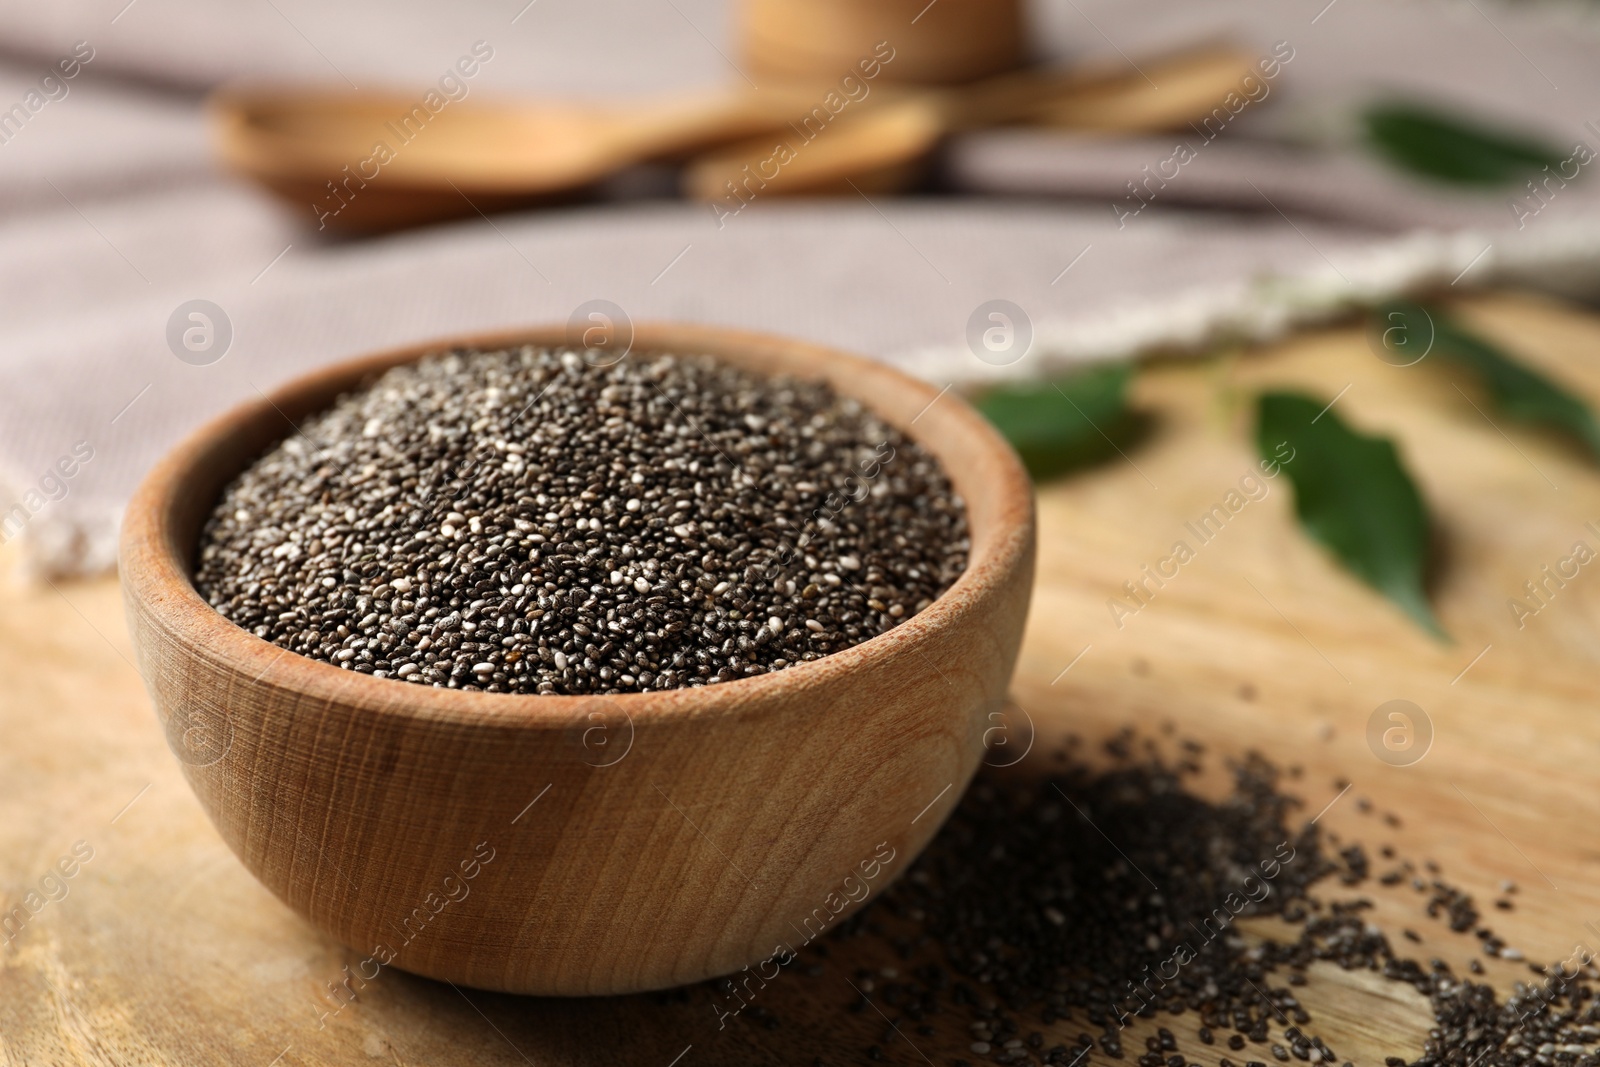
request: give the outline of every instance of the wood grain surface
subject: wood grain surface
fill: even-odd
[[[1158,367],[1140,377],[1135,397],[1156,419],[1152,437],[1122,459],[1049,488],[1040,495],[1041,570],[1013,695],[1038,728],[1035,755],[1066,729],[1096,739],[1129,725],[1155,733],[1167,722],[1220,755],[1254,748],[1305,769],[1296,786],[1313,812],[1337,798],[1339,777],[1354,785],[1322,818],[1341,837],[1439,862],[1448,877],[1486,902],[1505,878],[1519,883],[1517,911],[1494,915],[1496,929],[1535,960],[1563,958],[1600,917],[1596,672],[1600,655],[1600,582],[1585,568],[1520,629],[1506,602],[1600,523],[1600,470],[1569,444],[1478,411],[1473,390],[1430,361],[1404,370],[1379,363],[1356,327],[1299,336],[1267,352],[1195,365]],[[935,1035],[883,1041],[883,1019],[857,1010],[846,979],[863,961],[841,946],[821,975],[787,974],[761,992],[776,1027],[747,1012],[721,1027],[702,989],[675,996],[550,1001],[460,989],[386,969],[335,1015],[324,993],[358,957],[318,934],[251,877],[216,835],[179,773],[134,671],[115,584],[107,580],[31,588],[12,582],[0,595],[0,899],[7,912],[33,891],[44,904],[0,949],[0,1063],[93,1064],[709,1064],[863,1062],[866,1046],[882,1043],[889,1063],[945,1065],[966,1051],[960,1020],[937,1022]],[[1432,641],[1293,530],[1286,484],[1244,508],[1137,614],[1115,625],[1105,604],[1255,464],[1245,418],[1252,389],[1267,382],[1315,389],[1360,429],[1394,434],[1440,521],[1446,558],[1435,598],[1453,644]],[[1318,966],[1300,995],[1329,1043],[1359,1067],[1419,1054],[1430,1020],[1419,997],[1367,975]],[[1462,309],[1474,324],[1600,398],[1600,317],[1526,296],[1477,297]],[[1380,762],[1365,739],[1372,710],[1399,697],[1425,709],[1435,734],[1430,752],[1411,767]],[[1423,921],[1418,896],[1376,897],[1376,920],[1394,937],[1408,925],[1424,936],[1415,952],[1463,965],[1473,944]],[[1502,990],[1526,968],[1488,961]]]

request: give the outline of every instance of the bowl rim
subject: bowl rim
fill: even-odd
[[[304,656],[260,638],[222,615],[197,592],[189,564],[195,545],[179,546],[174,514],[190,476],[217,448],[258,420],[282,419],[284,430],[245,464],[299,428],[284,410],[306,409],[303,399],[336,388],[335,396],[360,388],[388,368],[456,348],[502,348],[523,344],[565,346],[572,330],[565,323],[446,335],[317,367],[214,417],[186,436],[150,469],[127,506],[120,538],[119,567],[126,608],[144,610],[171,636],[259,684],[277,685],[329,707],[354,705],[372,713],[469,725],[571,726],[573,715],[603,703],[621,708],[630,723],[739,713],[763,702],[763,698],[875,667],[933,634],[956,626],[1006,589],[1011,574],[1031,560],[1035,516],[1031,481],[1010,444],[966,401],[883,362],[787,336],[692,323],[655,321],[633,324],[631,352],[704,354],[743,366],[737,353],[767,350],[833,367],[823,374],[840,394],[857,400],[933,455],[968,509],[969,558],[962,574],[932,604],[886,632],[828,655],[764,674],[698,686],[615,694],[524,694],[461,690],[376,678]],[[937,434],[939,425],[957,426],[984,444],[984,478],[959,479]],[[922,410],[911,422],[931,417],[923,432],[915,432],[873,401],[873,385],[890,384],[923,400]],[[977,492],[992,498],[990,530],[974,530],[972,501]],[[285,662],[295,676],[262,682]],[[243,470],[242,466],[222,476],[223,488]],[[868,383],[858,388],[841,386],[840,381]]]

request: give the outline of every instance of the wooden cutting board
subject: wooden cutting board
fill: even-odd
[[[1600,916],[1600,568],[1585,567],[1520,624],[1506,603],[1581,540],[1600,547],[1600,468],[1566,442],[1514,426],[1474,405],[1477,393],[1432,361],[1401,369],[1379,362],[1357,326],[1300,336],[1260,353],[1148,369],[1134,391],[1155,422],[1151,437],[1125,457],[1041,491],[1040,579],[1013,695],[1037,732],[1036,756],[1064,729],[1094,740],[1129,725],[1156,734],[1165,723],[1223,755],[1254,748],[1305,771],[1294,784],[1312,813],[1339,796],[1336,779],[1354,783],[1322,820],[1343,837],[1433,860],[1485,907],[1504,879],[1518,883],[1517,911],[1493,914],[1495,929],[1538,961],[1565,957]],[[884,1040],[884,1021],[871,1011],[849,1012],[853,948],[837,951],[821,976],[787,975],[761,991],[775,1028],[748,1012],[720,1027],[704,996],[555,1001],[486,994],[386,971],[333,1018],[318,994],[358,958],[307,927],[250,877],[213,832],[169,755],[132,663],[113,580],[36,587],[0,582],[0,908],[44,902],[9,941],[0,933],[0,1064],[704,1064],[863,1062],[870,1044],[895,1063],[949,1063],[971,1040],[953,1017],[928,1036]],[[1284,480],[1241,508],[1133,615],[1108,607],[1255,466],[1247,419],[1254,389],[1289,383],[1333,399],[1346,421],[1396,437],[1442,527],[1444,561],[1435,601],[1455,643],[1432,641],[1295,531]],[[1420,997],[1365,975],[1324,968],[1299,992],[1328,1042],[1360,1067],[1419,1054],[1430,1020]],[[1529,296],[1494,295],[1465,302],[1460,313],[1519,353],[1600,398],[1600,316]],[[1373,710],[1390,699],[1408,699],[1424,710],[1435,735],[1425,758],[1406,767],[1379,760],[1366,739]],[[1423,920],[1419,896],[1380,897],[1376,917],[1395,939],[1403,926],[1423,931],[1418,957],[1441,956],[1462,969],[1474,944]],[[1503,988],[1527,969],[1489,962]],[[1181,1036],[1195,1020],[1170,1020]]]

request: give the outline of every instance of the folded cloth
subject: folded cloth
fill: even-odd
[[[486,41],[495,54],[476,81],[502,91],[612,96],[723,83],[738,76],[728,57],[733,53],[726,0],[673,0],[667,3],[565,4],[542,0],[457,0],[448,4],[379,0],[346,0],[337,4],[306,0],[219,4],[202,0],[54,0],[50,3],[0,7],[0,36],[10,51],[50,60],[86,40],[96,51],[95,68],[150,84],[195,90],[240,80],[411,90],[429,87],[476,41]]]
[[[15,487],[36,490],[58,460],[82,445],[93,452],[56,501],[36,491],[18,528],[32,537],[39,565],[68,572],[111,565],[117,509],[145,468],[183,432],[218,411],[327,361],[406,341],[519,324],[563,321],[590,299],[610,300],[632,318],[714,322],[799,335],[888,359],[927,377],[955,384],[1007,373],[1043,373],[1083,359],[1126,356],[1151,346],[1193,346],[1218,335],[1262,339],[1341,305],[1461,270],[1475,251],[1474,239],[1382,239],[1303,222],[1153,217],[1122,232],[1106,213],[1063,206],[913,202],[755,207],[720,228],[703,208],[674,204],[512,217],[302,255],[291,246],[278,262],[270,229],[241,227],[238,197],[187,198],[185,226],[233,237],[256,254],[248,269],[198,282],[179,265],[147,266],[167,245],[168,198],[150,198],[142,222],[116,231],[122,257],[102,246],[101,267],[131,275],[136,264],[153,279],[144,294],[123,279],[115,306],[65,330],[50,316],[11,336],[6,347],[29,358],[0,360],[0,449]],[[167,339],[168,320],[188,299],[212,300],[232,334],[231,347],[213,364],[192,366]],[[1013,302],[1033,329],[1032,349],[997,367],[964,340],[981,305],[998,297]]]
[[[320,364],[376,348],[460,332],[566,319],[587,300],[611,300],[635,320],[677,318],[789,333],[863,352],[945,384],[1051,372],[1087,359],[1124,358],[1154,346],[1197,349],[1220,337],[1253,340],[1410,286],[1521,278],[1570,282],[1598,263],[1590,193],[1577,181],[1520,228],[1405,185],[1364,156],[1264,143],[1299,122],[1290,90],[1352,100],[1361,86],[1339,82],[1340,63],[1370,74],[1357,52],[1440,19],[1467,60],[1419,50],[1426,77],[1399,64],[1403,81],[1479,103],[1504,90],[1491,112],[1503,118],[1532,100],[1558,137],[1596,76],[1570,57],[1593,54],[1593,41],[1543,12],[1488,6],[1477,23],[1447,5],[1340,0],[1326,9],[1227,0],[1203,9],[1165,3],[1079,0],[1040,9],[1046,52],[1144,52],[1219,33],[1268,49],[1288,38],[1296,52],[1282,73],[1282,117],[1249,111],[1133,217],[1112,205],[1163,141],[1084,144],[1018,130],[971,135],[950,147],[948,171],[969,188],[1074,194],[1067,200],[883,199],[755,205],[721,221],[703,206],[671,202],[589,207],[497,217],[362,243],[326,241],[309,222],[217,170],[209,155],[198,89],[240,75],[424,88],[478,39],[496,48],[472,91],[612,94],[716,83],[733,78],[723,4],[699,0],[627,8],[506,4],[321,6],[287,0],[232,10],[188,0],[66,0],[0,10],[9,52],[0,73],[0,283],[12,297],[0,329],[0,538],[25,537],[42,571],[79,574],[112,565],[118,511],[144,470],[185,431],[226,408]],[[1009,363],[974,351],[971,326],[992,299],[1011,301],[1031,328],[1032,344]],[[211,301],[211,326],[232,335],[225,354],[201,360],[178,344],[192,300]],[[82,41],[92,54],[65,83],[44,80]],[[1537,100],[1546,73],[1579,103]],[[27,111],[8,126],[3,118],[12,99]]]

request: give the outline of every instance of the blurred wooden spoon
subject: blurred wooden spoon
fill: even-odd
[[[780,139],[788,139],[797,155],[762,192],[819,192],[848,187],[882,190],[903,187],[938,140],[950,131],[1003,122],[1038,121],[1081,128],[1138,131],[1171,126],[1208,113],[1249,68],[1249,58],[1230,50],[1209,49],[1146,63],[1146,77],[1091,71],[1021,72],[946,91],[879,84],[836,118],[820,105],[833,87],[794,83],[755,90],[720,90],[660,101],[607,104],[458,100],[431,111],[414,99],[397,94],[235,89],[217,93],[210,105],[222,155],[232,167],[258,181],[325,228],[348,231],[390,229],[501,208],[571,192],[640,162],[681,159],[712,149],[689,169],[684,188],[707,200],[729,194],[728,182],[749,182],[749,168],[765,164]],[[825,129],[813,143],[805,135]]]
[[[520,103],[461,100],[431,112],[413,98],[390,94],[245,89],[220,91],[210,103],[221,152],[227,163],[313,215],[323,227],[364,230],[413,224],[575,189],[642,161],[676,157],[783,126],[813,104],[814,93],[788,87],[759,91],[715,91],[658,102],[608,105],[547,101]]]
[[[1242,79],[1257,72],[1252,55],[1231,47],[1208,47],[1145,61],[1135,73],[1076,70],[1023,71],[960,88],[902,95],[856,114],[842,112],[837,121],[819,128],[794,129],[714,150],[689,162],[682,180],[687,195],[709,201],[748,201],[756,195],[824,194],[845,191],[891,191],[905,186],[943,136],[960,130],[1022,122],[1088,131],[1136,134],[1180,128],[1208,117],[1235,91],[1243,98]]]

